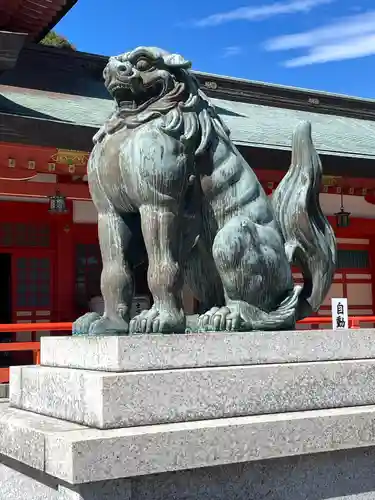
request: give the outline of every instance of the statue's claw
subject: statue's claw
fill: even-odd
[[[199,330],[208,331],[232,331],[239,330],[241,325],[243,322],[240,312],[237,308],[233,308],[226,306],[222,307],[214,307],[199,317],[198,322]]]
[[[90,326],[96,321],[102,317],[98,314],[94,312],[90,312],[85,314],[80,317],[74,322],[73,321],[72,330],[72,335],[88,335],[89,333]]]
[[[75,335],[124,335],[129,333],[129,325],[127,321],[121,318],[115,320],[105,317],[103,317],[96,313],[90,312],[80,317],[73,323],[72,334]]]
[[[89,335],[127,335],[129,332],[129,323],[125,320],[121,318],[117,318],[114,320],[107,317],[101,317],[93,322],[90,327],[89,331]]]
[[[154,305],[151,309],[142,311],[141,313],[133,318],[130,323],[130,333],[134,334],[151,333],[185,333],[186,323],[183,312],[177,310],[175,311],[158,310]]]

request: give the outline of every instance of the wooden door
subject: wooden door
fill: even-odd
[[[54,296],[53,291],[53,265],[52,252],[47,250],[28,250],[14,250],[12,257],[12,299],[13,323],[48,322],[52,321],[53,303]],[[48,335],[50,332],[42,332],[34,334],[30,332],[21,332],[16,334],[14,340],[21,341],[39,340],[41,335]]]

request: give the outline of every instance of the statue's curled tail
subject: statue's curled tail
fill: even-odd
[[[297,127],[294,133],[292,143],[292,156],[291,165],[287,173],[274,192],[272,199],[275,216],[278,221],[285,243],[285,250],[290,263],[300,268],[304,279],[304,285],[299,296],[296,319],[301,319],[318,310],[328,292],[333,280],[336,264],[336,244],[334,232],[320,206],[319,195],[322,177],[322,166],[319,156],[314,147],[311,135],[311,123],[302,121]]]

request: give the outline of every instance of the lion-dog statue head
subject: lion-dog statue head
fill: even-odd
[[[217,114],[214,108],[200,88],[195,76],[190,72],[191,62],[177,54],[172,54],[155,47],[138,47],[132,51],[110,58],[103,74],[105,85],[115,102],[115,113],[105,126],[105,130],[101,130],[94,139],[96,143],[104,134],[113,132],[124,126],[132,129],[155,119],[162,118],[160,126],[165,132],[175,136],[185,143],[186,148],[194,151],[195,157],[207,151],[213,139],[213,134],[217,134],[228,139],[229,131]]]

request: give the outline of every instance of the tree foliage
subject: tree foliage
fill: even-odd
[[[75,46],[69,42],[66,38],[58,34],[54,31],[50,31],[41,41],[40,43],[47,46],[51,46],[61,48],[73,50],[76,50]]]

